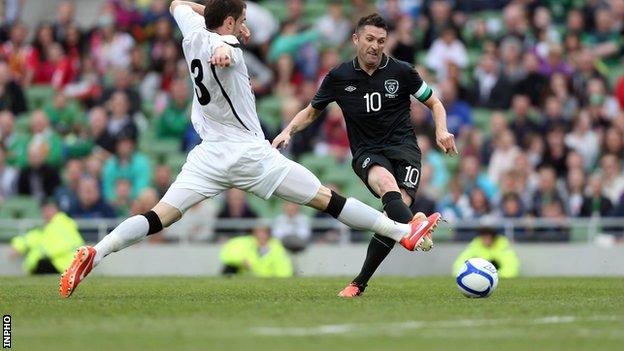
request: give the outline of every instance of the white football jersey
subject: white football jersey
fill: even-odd
[[[229,141],[248,140],[252,138],[265,139],[257,115],[254,97],[248,73],[238,41],[233,35],[220,35],[206,29],[204,18],[186,5],[178,5],[174,11],[174,17],[183,35],[182,47],[189,69],[194,88],[191,118],[194,128],[203,140],[212,141]],[[219,68],[209,63],[215,49],[224,45],[228,45],[232,47],[231,65],[226,68]]]

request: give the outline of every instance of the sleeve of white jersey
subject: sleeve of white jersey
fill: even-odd
[[[203,16],[194,11],[190,6],[182,4],[175,7],[173,15],[176,22],[181,31],[184,38],[185,38],[194,32],[205,30],[205,22]]]

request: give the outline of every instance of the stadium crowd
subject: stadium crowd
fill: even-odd
[[[427,213],[438,210],[450,221],[494,217],[518,218],[528,216],[561,219],[568,217],[624,216],[624,0],[492,0],[488,1],[418,0],[320,0],[248,1],[247,21],[253,36],[244,53],[266,136],[271,140],[312,97],[326,73],[335,65],[354,56],[350,40],[354,23],[360,16],[378,11],[392,27],[386,45],[387,54],[411,63],[441,97],[447,111],[449,131],[457,137],[460,154],[455,160],[438,153],[431,118],[421,104],[414,100],[411,117],[422,153],[423,169],[417,205]],[[20,195],[43,201],[52,196],[71,218],[116,218],[147,211],[158,201],[178,172],[186,154],[199,140],[191,125],[189,108],[194,92],[180,45],[180,34],[164,0],[102,0],[94,25],[82,27],[76,23],[74,1],[62,1],[54,11],[55,19],[30,26],[20,20],[20,7],[32,0],[5,0],[0,41],[0,205]],[[197,234],[196,240],[212,239],[213,219],[276,216],[273,235],[332,240],[336,233],[310,231],[310,213],[301,213],[296,206],[278,204],[268,213],[251,198],[235,190],[199,205],[159,238],[173,238],[181,232]],[[349,195],[353,194],[349,144],[340,108],[330,106],[313,126],[296,136],[286,152]],[[217,237],[233,236],[236,230],[219,232]]]

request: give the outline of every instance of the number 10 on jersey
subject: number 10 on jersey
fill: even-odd
[[[381,108],[381,94],[378,92],[374,92],[372,93],[368,93],[364,95],[364,99],[366,100],[366,112],[369,113],[372,111],[375,112],[379,111]]]

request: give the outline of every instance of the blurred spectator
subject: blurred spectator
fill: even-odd
[[[103,12],[98,18],[98,27],[91,36],[90,44],[92,57],[95,59],[96,66],[100,72],[104,72],[111,68],[128,68],[130,61],[130,53],[136,42],[131,35],[115,28],[114,18],[112,14],[108,12]]]
[[[288,255],[279,240],[271,238],[270,227],[263,225],[258,225],[254,227],[252,236],[243,236],[231,239],[223,245],[220,255],[220,260],[224,265],[223,270],[223,274],[249,274],[259,277],[289,277],[293,275],[293,268]]]
[[[491,218],[493,215],[492,209],[490,203],[483,190],[477,187],[478,188],[473,188],[469,195],[470,211],[464,214],[464,218],[476,219],[487,218]]]
[[[389,34],[386,49],[392,56],[398,59],[414,65],[416,58],[417,44],[414,35],[414,20],[409,16],[402,16],[396,25],[395,31]]]
[[[115,147],[116,141],[114,136],[108,130],[109,119],[106,111],[103,107],[95,106],[89,112],[89,119],[90,135],[96,145],[106,152],[111,154],[115,152]]]
[[[50,122],[45,111],[41,110],[37,110],[32,113],[30,127],[31,134],[29,142],[29,148],[36,148],[41,155],[45,158],[47,164],[58,168],[62,163],[63,159],[63,143],[61,138],[57,132],[50,126]]]
[[[513,134],[510,130],[506,129],[497,134],[497,138],[494,143],[494,150],[490,159],[488,170],[488,176],[495,184],[499,184],[501,176],[506,172],[512,170],[517,156],[521,151],[516,145],[515,138]]]
[[[540,73],[545,76],[549,77],[556,73],[562,73],[568,76],[572,74],[572,68],[564,61],[563,56],[563,47],[558,44],[551,43],[547,48],[546,56],[543,61],[540,67]]]
[[[548,79],[540,71],[539,59],[535,53],[531,52],[525,52],[523,58],[523,68],[525,72],[525,77],[516,84],[515,94],[528,95],[532,105],[539,105],[542,99],[542,95],[548,84]]]
[[[250,208],[246,200],[246,194],[244,191],[237,189],[229,189],[225,194],[225,201],[221,210],[218,215],[218,219],[254,219],[258,217],[256,213]],[[217,234],[222,236],[231,237],[246,230],[243,228],[228,228],[226,229],[219,229]],[[221,238],[217,238],[218,241]]]
[[[569,215],[574,217],[578,217],[581,213],[582,207],[584,200],[585,178],[585,174],[582,168],[575,168],[568,171],[566,179],[567,201],[567,206],[566,206],[569,210]]]
[[[605,131],[603,139],[603,144],[602,148],[603,154],[610,154],[615,156],[621,162],[624,158],[624,146],[623,133],[614,127],[611,127]]]
[[[15,115],[23,113],[27,110],[26,100],[22,88],[11,76],[10,68],[6,61],[0,61],[0,110],[9,110]]]
[[[28,148],[28,161],[27,166],[21,169],[18,179],[17,186],[18,193],[22,195],[29,195],[40,201],[48,197],[52,196],[57,186],[61,184],[60,176],[58,170],[45,162],[45,158],[37,144],[31,144]]]
[[[555,202],[563,206],[563,196],[557,187],[557,178],[555,169],[551,166],[542,166],[539,170],[539,181],[538,188],[533,195],[532,204],[532,210],[534,214],[539,217],[544,217],[544,210],[547,205]],[[555,214],[555,208],[551,208]],[[566,215],[564,211],[562,215]]]
[[[449,191],[442,200],[439,205],[439,210],[444,218],[451,222],[459,220],[466,216],[470,209],[469,199],[464,190],[461,183],[458,178],[453,178],[449,184]]]
[[[168,189],[171,184],[172,180],[171,168],[165,164],[160,164],[156,166],[154,174],[153,187],[157,192],[159,196],[157,197],[162,198]]]
[[[510,37],[501,42],[499,51],[500,53],[502,68],[501,74],[506,78],[512,86],[514,86],[523,79],[526,73],[522,64],[522,43],[517,39],[513,37]]]
[[[601,157],[600,162],[600,166],[602,174],[603,188],[603,192],[608,199],[613,203],[618,203],[621,195],[624,193],[624,174],[622,171],[621,161],[614,155],[610,154],[606,154]]]
[[[14,252],[24,256],[23,269],[30,274],[57,274],[63,272],[71,263],[74,257],[75,251],[78,247],[84,245],[84,241],[79,232],[77,224],[64,213],[60,211],[57,205],[52,201],[47,200],[42,206],[42,215],[44,222],[43,227],[32,229],[23,235],[14,237],[11,241],[11,245]]]
[[[28,27],[22,22],[17,21],[12,24],[10,29],[9,40],[2,45],[1,50],[1,55],[8,64],[11,73],[16,82],[27,88],[31,83],[34,72],[31,65],[31,57],[33,54],[33,48],[25,42],[28,35]]]
[[[513,192],[510,192],[503,195],[501,202],[500,209],[500,215],[504,218],[522,218],[525,214],[525,208],[522,200],[518,194]]]
[[[6,161],[8,165],[22,167],[26,164],[23,161],[27,159],[26,154],[28,139],[19,134],[14,130],[15,122],[15,116],[9,111],[0,111],[0,145],[4,148]]]
[[[129,138],[136,141],[138,137],[138,129],[129,111],[129,103],[128,96],[122,91],[116,91],[107,103],[107,107],[110,112],[110,117],[107,128],[109,134],[116,139],[125,138]]]
[[[135,150],[135,143],[133,139],[126,137],[121,137],[116,144],[116,153],[107,160],[104,165],[102,178],[103,182],[103,189],[104,197],[108,200],[114,199],[115,195],[115,182],[121,178],[128,179],[132,186],[132,199],[136,198],[143,190],[149,186],[151,177],[151,167],[149,159],[141,153]]]
[[[483,54],[479,67],[475,69],[475,82],[472,90],[473,102],[476,106],[494,109],[505,109],[509,107],[510,100],[510,96],[512,85],[502,73],[497,60],[495,56],[490,54]]]
[[[512,108],[510,128],[515,133],[515,139],[520,142],[520,146],[524,148],[528,147],[527,136],[538,131],[538,126],[533,120],[530,114],[531,102],[528,95],[517,94],[512,97]]]
[[[6,164],[6,156],[4,148],[0,144],[0,204],[6,200],[10,196],[14,195],[16,188],[16,182],[18,173],[16,169]]]
[[[343,0],[331,0],[328,5],[327,14],[316,20],[316,26],[323,40],[328,44],[334,46],[339,46],[347,41],[351,33],[351,25],[347,18],[344,15]]]
[[[80,181],[84,174],[84,161],[77,159],[72,159],[67,162],[64,168],[65,170],[64,183],[55,189],[54,197],[62,212],[68,212],[72,206],[74,206],[78,199],[77,196],[77,192]]]
[[[586,111],[581,110],[574,122],[572,131],[565,136],[565,145],[569,148],[574,150],[583,156],[585,170],[588,170],[594,166],[597,158],[600,147],[599,146],[597,134],[591,129],[591,121],[589,115]]]
[[[621,52],[621,33],[618,31],[622,30],[616,26],[614,14],[610,8],[606,7],[599,7],[595,12],[594,17],[595,27],[594,31],[590,35],[588,39],[593,52],[599,57],[604,58],[609,58],[613,57]]]
[[[479,235],[473,239],[463,252],[458,256],[453,265],[454,274],[458,273],[465,261],[471,258],[482,258],[488,260],[495,266],[498,271],[499,278],[513,278],[519,275],[520,262],[515,252],[512,248],[509,241],[504,235],[500,235],[496,229],[489,227],[484,227],[479,231]]]
[[[61,93],[57,93],[54,98],[54,100],[48,103],[43,109],[49,118],[50,122],[55,130],[62,135],[66,135],[77,131],[79,126],[84,123],[83,118],[83,113],[77,106],[70,103],[65,95]]]
[[[461,137],[463,133],[465,133],[473,126],[472,113],[469,105],[464,101],[457,99],[457,86],[453,83],[447,80],[441,83],[439,87],[441,94],[442,101],[446,109],[447,115],[447,123],[448,131],[457,137]]]
[[[101,195],[99,184],[95,178],[88,176],[83,176],[78,183],[77,196],[78,199],[67,213],[73,218],[89,219],[98,218],[116,218],[117,216],[116,212],[104,199]]]
[[[64,0],[58,3],[56,11],[56,18],[52,25],[52,30],[53,36],[55,41],[60,42],[65,42],[68,38],[70,29],[75,25],[74,20],[75,10],[73,2],[68,0]]]
[[[133,86],[132,76],[127,68],[118,67],[113,70],[113,85],[105,89],[103,93],[101,102],[105,103],[111,100],[116,93],[123,92],[126,96],[128,103],[127,110],[130,115],[133,115],[141,110],[142,104],[141,95]]]
[[[265,56],[271,39],[277,32],[279,28],[279,25],[273,13],[260,5],[253,2],[247,2],[247,8],[246,15],[247,19],[246,23],[252,34],[250,45],[257,48],[261,56]]]
[[[549,91],[556,97],[556,101],[560,104],[561,113],[565,120],[571,120],[579,107],[579,103],[576,97],[572,93],[572,86],[569,77],[561,73],[554,73],[550,80],[550,84]]]
[[[476,188],[480,188],[485,194],[488,199],[492,199],[497,191],[497,187],[487,175],[481,171],[481,168],[477,158],[473,156],[468,156],[460,159],[460,171],[459,176],[463,185],[464,193],[469,194]]]
[[[541,217],[548,221],[545,225],[536,229],[533,233],[528,234],[523,238],[519,236],[516,240],[521,241],[539,241],[552,242],[569,241],[570,237],[569,226],[563,204],[561,201],[556,200],[551,202],[545,203],[542,209]]]
[[[115,198],[111,201],[111,205],[114,209],[118,218],[124,218],[129,216],[132,204],[131,196],[132,186],[128,179],[120,178],[115,183]]]
[[[315,149],[317,153],[333,155],[337,160],[344,161],[350,154],[349,141],[342,111],[337,104],[330,104],[329,110],[323,123],[323,140],[318,142]]]
[[[430,48],[435,40],[441,36],[442,31],[446,28],[453,26],[452,17],[452,8],[450,2],[445,0],[432,0],[428,8],[429,11],[427,15],[428,25],[424,35],[423,44],[424,48]]]
[[[500,111],[495,111],[490,115],[489,128],[489,135],[485,139],[482,144],[479,150],[479,158],[482,163],[489,164],[491,156],[494,151],[495,146],[495,141],[502,132],[508,130],[508,124],[506,115]]]
[[[426,65],[435,71],[439,82],[447,78],[447,71],[449,63],[452,63],[461,68],[465,68],[468,63],[468,58],[465,46],[458,38],[456,30],[452,27],[447,27],[442,30],[440,37],[434,41],[426,57]]]
[[[282,241],[286,248],[294,252],[302,250],[310,240],[311,234],[311,230],[309,218],[300,212],[300,206],[297,204],[285,201],[283,207],[283,213],[277,216],[273,224],[272,231],[272,236]]]
[[[418,100],[412,99],[410,107],[410,119],[414,130],[416,134],[426,135],[429,140],[432,141],[436,139],[435,132],[435,128],[433,124],[433,121],[428,118],[428,109],[422,105]]]
[[[107,0],[110,4],[114,11],[115,19],[115,24],[123,30],[131,30],[135,26],[140,25],[142,21],[142,16],[136,5],[134,0]]]
[[[557,126],[546,132],[546,147],[542,159],[541,165],[546,165],[551,166],[555,169],[558,178],[563,177],[567,171],[566,161],[569,151],[564,142],[565,135],[564,128]]]
[[[172,84],[171,95],[171,99],[168,101],[167,106],[157,121],[156,128],[157,136],[161,138],[176,139],[180,140],[188,127],[191,125],[190,118],[190,111],[191,97],[188,88],[188,83],[184,80],[177,80]]]
[[[431,186],[435,189],[434,193],[443,192],[450,178],[450,176],[442,155],[436,149],[432,149],[432,141],[425,135],[418,135],[417,139],[419,147],[421,151],[421,159],[429,165],[431,173],[436,175],[431,180]]]
[[[569,121],[564,117],[561,102],[553,95],[547,95],[544,100],[544,114],[542,118],[541,129],[543,134],[557,127],[561,127],[565,133],[570,129],[569,126]]]

